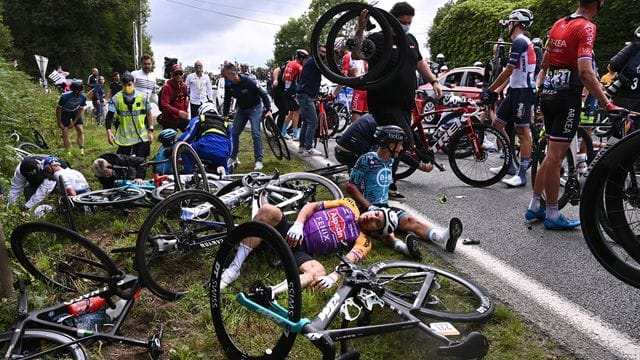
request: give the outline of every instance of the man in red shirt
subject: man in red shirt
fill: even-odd
[[[184,72],[180,64],[173,64],[171,72],[171,78],[166,82],[161,91],[160,106],[162,114],[157,121],[165,128],[179,129],[183,132],[189,123],[188,106],[189,108],[188,88],[183,79]]]
[[[303,49],[296,50],[295,59],[292,61],[288,62],[284,70],[283,78],[285,91],[287,95],[289,108],[289,113],[285,121],[282,131],[284,137],[288,138],[286,131],[290,123],[292,124],[294,130],[293,135],[294,140],[297,140],[298,136],[298,131],[299,111],[300,107],[295,98],[296,97],[297,83],[300,74],[302,70],[302,63],[309,55],[307,51]]]
[[[591,21],[604,6],[604,0],[579,0],[579,6],[576,12],[557,21],[550,30],[548,42],[542,63],[542,67],[537,79],[537,88],[541,90],[540,106],[544,116],[546,133],[549,145],[546,156],[538,171],[531,200],[525,215],[526,220],[544,220],[544,227],[551,230],[573,229],[581,225],[579,220],[566,219],[558,210],[558,200],[561,164],[580,123],[581,104],[581,95],[584,86],[608,111],[621,110],[611,103],[601,88],[592,64],[593,47],[596,36],[596,27]],[[547,205],[545,210],[540,206],[541,193],[545,192]]]

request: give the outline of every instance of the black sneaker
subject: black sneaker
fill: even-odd
[[[389,194],[389,199],[398,200],[405,200],[406,198],[406,196],[405,196],[400,193],[396,191],[390,191]]]
[[[419,243],[421,240],[419,237],[413,234],[408,234],[405,239],[406,244],[409,252],[410,257],[415,260],[420,261],[422,257],[421,252],[419,248]]]
[[[389,187],[390,191],[392,192],[396,192],[397,190],[397,185],[394,183],[396,182],[392,182]]]
[[[449,227],[449,238],[446,243],[445,248],[447,252],[454,252],[458,239],[463,231],[463,227],[462,223],[460,219],[454,217],[450,220]]]

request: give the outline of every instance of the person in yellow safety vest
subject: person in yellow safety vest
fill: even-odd
[[[143,94],[135,90],[133,77],[130,72],[125,72],[122,76],[122,90],[114,95],[109,104],[109,110],[107,114],[105,123],[107,131],[108,141],[110,145],[118,145],[117,153],[145,158],[150,155],[150,146],[153,140],[153,120],[150,114],[151,106],[145,99]],[[115,127],[115,135],[111,129],[112,123]]]
[[[227,167],[229,158],[232,148],[232,138],[231,123],[224,117],[219,115],[213,103],[207,102],[200,106],[198,113],[189,123],[184,132],[179,137],[176,141],[184,141],[190,143],[203,162],[208,168],[213,169],[217,172],[219,167],[223,167],[226,173],[231,173],[235,169]],[[185,171],[189,172],[191,169],[191,161],[185,156],[183,160]]]

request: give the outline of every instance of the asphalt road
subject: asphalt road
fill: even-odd
[[[557,232],[545,230],[541,222],[527,223],[523,215],[530,198],[531,187],[511,189],[500,183],[487,188],[475,188],[462,183],[450,170],[443,172],[434,169],[430,174],[418,171],[404,181],[398,183],[399,189],[408,199],[398,206],[410,209],[424,218],[445,226],[451,217],[459,217],[465,226],[462,237],[480,240],[480,245],[464,245],[459,241],[455,254],[447,254],[434,247],[432,251],[437,251],[463,274],[487,289],[496,298],[538,326],[552,338],[579,358],[592,359],[640,359],[640,291],[618,280],[603,269],[590,252],[580,230]],[[332,154],[329,160],[319,157],[303,158],[317,167],[336,162]],[[578,207],[570,207],[561,211],[567,216],[578,218]],[[297,151],[298,143],[289,142],[293,154]],[[446,157],[440,156],[438,160],[448,168]],[[447,200],[444,205],[436,199],[445,195]]]

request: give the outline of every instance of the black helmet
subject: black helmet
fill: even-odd
[[[73,80],[71,83],[70,87],[71,91],[82,91],[83,89],[83,84],[81,80]]]
[[[121,80],[123,84],[126,84],[130,82],[134,82],[134,78],[132,74],[128,71],[125,71],[123,75],[122,73]]]
[[[308,57],[309,55],[309,54],[306,50],[302,49],[297,49],[295,55],[298,58],[304,59]]]
[[[534,46],[542,48],[543,46],[543,42],[541,38],[535,37],[537,38],[533,38],[531,41]]]
[[[376,132],[374,133],[374,137],[379,144],[383,144],[393,142],[403,142],[405,138],[405,134],[404,130],[400,127],[395,125],[388,125],[386,126],[380,126],[376,128]]]

